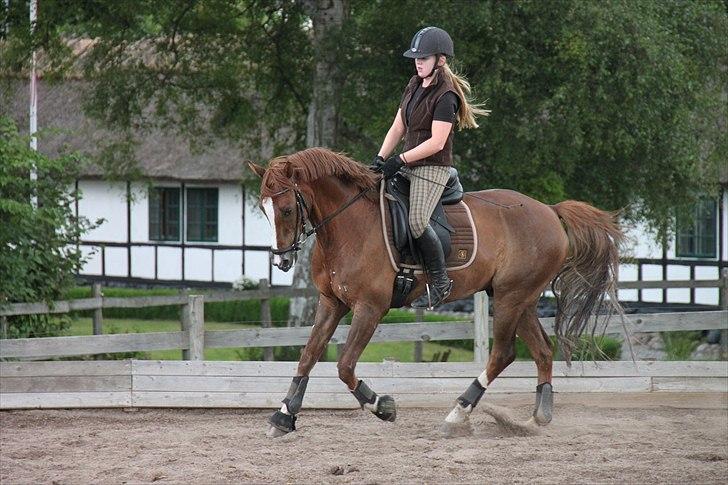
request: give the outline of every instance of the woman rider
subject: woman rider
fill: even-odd
[[[452,142],[455,122],[460,129],[477,127],[475,115],[486,115],[490,112],[469,101],[470,85],[466,79],[452,71],[447,63],[447,59],[454,56],[454,46],[451,38],[447,32],[437,27],[426,27],[417,32],[404,56],[415,60],[416,74],[410,80],[404,91],[397,114],[374,161],[374,166],[383,172],[385,178],[390,178],[400,170],[411,181],[409,224],[416,245],[421,254],[429,279],[428,291],[413,302],[411,307],[424,308],[437,306],[448,296],[452,288],[452,282],[447,275],[443,248],[434,230],[429,224],[430,217],[442,194],[449,175],[449,168],[452,164]],[[387,158],[403,136],[404,140],[403,153]]]

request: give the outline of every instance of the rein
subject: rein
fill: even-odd
[[[294,190],[296,199],[297,212],[296,231],[294,238],[294,242],[289,246],[283,249],[271,249],[270,252],[275,255],[282,255],[291,251],[296,252],[301,249],[301,245],[307,241],[310,237],[334,218],[356,202],[372,189],[372,187],[368,187],[351,198],[343,205],[320,221],[310,229],[306,231],[305,226],[307,222],[311,223],[311,219],[309,207],[300,191],[296,189],[287,188],[272,195],[273,197],[284,194],[290,190]]]
[[[523,206],[523,203],[513,204],[507,205],[483,198],[470,193],[468,196],[485,202],[502,208],[509,209],[515,207],[519,207]],[[443,184],[419,175],[415,174],[411,171],[408,174],[408,175],[428,182],[448,189],[452,189],[464,195],[467,193],[462,190],[454,189],[446,184]]]

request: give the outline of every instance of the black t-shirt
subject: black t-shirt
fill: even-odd
[[[456,119],[456,114],[459,108],[460,101],[457,95],[453,91],[448,91],[440,97],[435,107],[433,116],[433,120],[449,122],[454,123]],[[409,126],[411,114],[413,110],[420,101],[424,91],[421,84],[418,85],[407,106],[406,113],[406,118]]]

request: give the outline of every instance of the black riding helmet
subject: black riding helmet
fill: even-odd
[[[422,29],[415,34],[411,42],[410,48],[402,54],[404,57],[413,58],[423,58],[432,55],[439,54],[443,54],[448,57],[454,57],[454,47],[453,42],[449,34],[441,28],[430,26]]]

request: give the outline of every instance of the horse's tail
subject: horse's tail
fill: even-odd
[[[556,298],[557,309],[554,328],[558,343],[566,361],[570,365],[573,350],[583,332],[587,330],[590,334],[592,345],[599,322],[598,314],[602,312],[604,329],[610,317],[615,313],[623,318],[624,312],[617,299],[617,283],[619,264],[619,248],[625,237],[616,221],[616,214],[600,210],[586,203],[572,200],[568,200],[551,206],[564,225],[569,240],[569,253],[561,270],[552,281],[552,290]]]

